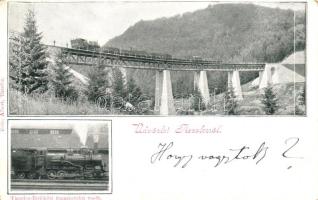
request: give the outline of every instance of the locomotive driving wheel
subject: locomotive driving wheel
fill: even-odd
[[[27,175],[23,172],[21,172],[17,174],[17,178],[22,179],[24,179],[26,176]]]
[[[58,171],[56,175],[57,175],[58,178],[62,179],[67,176],[67,172],[63,170],[59,170],[61,171]]]
[[[55,179],[56,177],[56,172],[53,170],[49,170],[47,173],[47,177],[50,179]]]
[[[36,178],[36,173],[34,172],[29,172],[27,176],[28,179],[32,179]]]

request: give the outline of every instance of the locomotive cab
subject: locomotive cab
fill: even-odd
[[[39,170],[43,167],[45,160],[45,149],[25,148],[27,149],[12,149],[11,154],[11,159],[12,157],[11,164],[11,174],[12,178],[24,179],[25,178],[33,179],[39,176]]]

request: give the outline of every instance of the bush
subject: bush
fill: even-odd
[[[92,70],[88,75],[89,80],[88,85],[85,89],[85,91],[84,92],[88,99],[91,103],[96,103],[99,99],[103,99],[106,98],[107,94],[107,89],[109,88],[108,73],[102,66],[98,66],[97,65],[96,70]]]
[[[202,111],[206,110],[206,106],[203,100],[203,98],[198,88],[195,88],[193,96],[191,102],[191,109],[193,109],[195,111]]]
[[[127,83],[127,92],[126,101],[127,101],[132,104],[132,105],[136,107],[141,102],[147,99],[143,94],[140,88],[140,87],[137,86],[134,79],[132,78],[130,78]]]

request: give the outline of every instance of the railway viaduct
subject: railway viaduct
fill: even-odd
[[[58,52],[62,52],[64,55],[66,64],[71,64],[92,66],[98,64],[103,66],[112,68],[117,67],[121,69],[130,68],[137,69],[154,70],[156,75],[155,88],[155,113],[162,115],[171,115],[175,114],[174,102],[173,97],[170,71],[187,71],[194,74],[194,87],[198,88],[203,98],[204,103],[208,103],[210,99],[207,75],[207,71],[223,71],[228,73],[228,84],[231,84],[238,99],[243,99],[239,73],[242,71],[259,71],[259,87],[262,88],[271,83],[271,72],[267,69],[263,63],[223,63],[219,61],[194,60],[182,59],[175,59],[173,58],[168,60],[157,58],[138,57],[133,55],[125,55],[99,52],[48,45],[46,45],[50,54],[54,56]]]

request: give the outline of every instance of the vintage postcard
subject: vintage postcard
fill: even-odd
[[[98,0],[94,1],[76,0],[0,0],[0,102],[0,200],[212,200],[318,200],[318,72],[318,30],[316,23],[318,16],[318,4],[315,0],[211,1],[116,1]]]
[[[177,3],[171,2],[162,3],[158,2],[146,3],[102,2],[52,3],[8,2],[8,55],[9,59],[8,70],[8,115],[13,116],[38,115],[215,115],[306,115],[306,2],[282,3],[250,3],[184,2]],[[31,67],[27,66],[29,62],[36,62]],[[139,10],[147,10],[142,15]],[[161,12],[167,8],[166,14]]]

